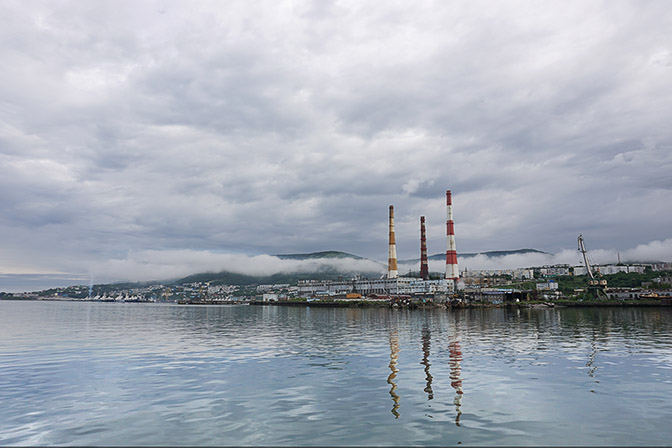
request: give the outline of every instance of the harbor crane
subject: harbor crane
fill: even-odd
[[[587,292],[584,297],[595,299],[606,299],[607,296],[604,290],[606,289],[607,281],[603,279],[599,281],[594,273],[590,263],[587,250],[586,250],[582,234],[578,235],[578,249],[582,254],[588,276],[589,276],[589,284]],[[596,269],[597,277],[601,276],[599,269]]]

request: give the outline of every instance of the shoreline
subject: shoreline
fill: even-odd
[[[333,302],[321,302],[317,301],[309,302],[298,301],[294,302],[287,301],[269,302],[256,301],[249,304],[259,306],[298,306],[332,308],[392,308],[415,309],[465,309],[488,308],[525,308],[544,309],[578,307],[668,307],[672,305],[661,301],[649,301],[632,301],[615,302],[611,301],[597,302],[562,301],[542,303],[535,302],[531,303],[522,302],[516,303],[478,303],[451,305],[449,304],[414,304],[398,306],[393,306],[386,302],[375,302],[359,301],[350,303],[345,301]]]
[[[16,302],[20,301],[35,302],[67,302],[100,303],[143,304],[165,304],[207,306],[222,306],[241,305],[264,306],[312,307],[323,308],[377,308],[420,309],[466,309],[489,308],[512,308],[523,309],[528,308],[539,309],[564,308],[575,307],[579,308],[592,307],[672,307],[672,300],[605,301],[579,301],[563,300],[552,302],[485,303],[462,303],[454,305],[447,303],[412,303],[404,305],[393,305],[386,301],[310,301],[276,301],[272,302],[256,301],[224,302],[188,302],[184,303],[172,302],[133,301],[123,302],[110,302],[91,300],[56,298],[42,298],[38,299],[26,298],[14,298],[8,299],[4,298],[0,301]]]

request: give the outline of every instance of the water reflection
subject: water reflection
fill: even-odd
[[[589,369],[588,370],[588,374],[590,378],[594,378],[597,367],[595,364],[595,360],[598,352],[596,337],[593,331],[593,336],[590,343],[591,351],[586,365]]]
[[[432,400],[434,396],[431,384],[432,385],[433,376],[430,373],[430,368],[431,364],[429,361],[431,338],[431,332],[428,327],[424,327],[422,331],[422,344],[423,358],[421,364],[425,366],[424,370],[426,375],[426,386],[424,390],[428,395],[428,400]]]
[[[455,391],[455,396],[453,402],[455,405],[456,415],[455,422],[457,426],[460,426],[461,408],[461,402],[463,394],[462,386],[461,369],[462,353],[459,339],[455,335],[449,345],[449,361],[451,385]]]
[[[398,360],[400,348],[398,335],[396,331],[392,331],[389,336],[390,354],[390,360],[389,367],[391,372],[387,379],[388,384],[392,386],[389,393],[393,401],[393,406],[391,411],[395,416],[395,418],[399,418],[400,414],[398,410],[400,406],[399,402],[401,397],[396,393],[397,385],[393,380],[396,378],[396,374],[399,372],[398,365]]]
[[[670,440],[669,417],[672,413],[672,308],[636,308],[474,309],[439,312],[362,309],[232,306],[183,306],[0,300],[0,388],[3,392],[0,420],[0,445],[151,446],[178,445],[216,446],[229,445],[265,446],[433,445],[454,445],[459,440],[472,445],[668,445]],[[464,380],[470,393],[461,412]],[[404,393],[404,417],[400,416],[400,393]],[[428,389],[430,378],[433,398],[428,402]],[[439,419],[429,419],[429,406]],[[374,361],[376,378],[370,378]],[[446,419],[460,426],[445,425]]]

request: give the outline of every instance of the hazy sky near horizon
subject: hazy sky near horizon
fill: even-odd
[[[399,259],[419,257],[419,215],[427,216],[429,254],[445,251],[445,190],[452,189],[458,253],[529,248],[555,253],[576,249],[576,237],[581,232],[590,248],[641,255],[643,247],[655,259],[672,261],[672,10],[668,1],[258,1],[4,1],[0,3],[0,262],[0,275],[63,273],[109,281],[203,269],[230,269],[260,262],[256,255],[339,250],[383,261],[387,258],[387,206],[395,204]]]

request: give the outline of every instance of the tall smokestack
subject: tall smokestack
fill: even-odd
[[[446,271],[445,278],[457,281],[459,277],[459,274],[457,260],[457,255],[455,241],[454,226],[452,210],[452,203],[451,190],[446,190],[447,210],[447,241],[446,264]]]
[[[425,219],[424,215],[420,217],[421,243],[421,259],[420,272],[422,280],[428,280],[429,278],[428,262],[427,251],[426,238]]]
[[[395,236],[394,223],[394,206],[390,204],[389,209],[389,246],[388,269],[388,278],[392,279],[398,277],[397,261],[396,248]]]

